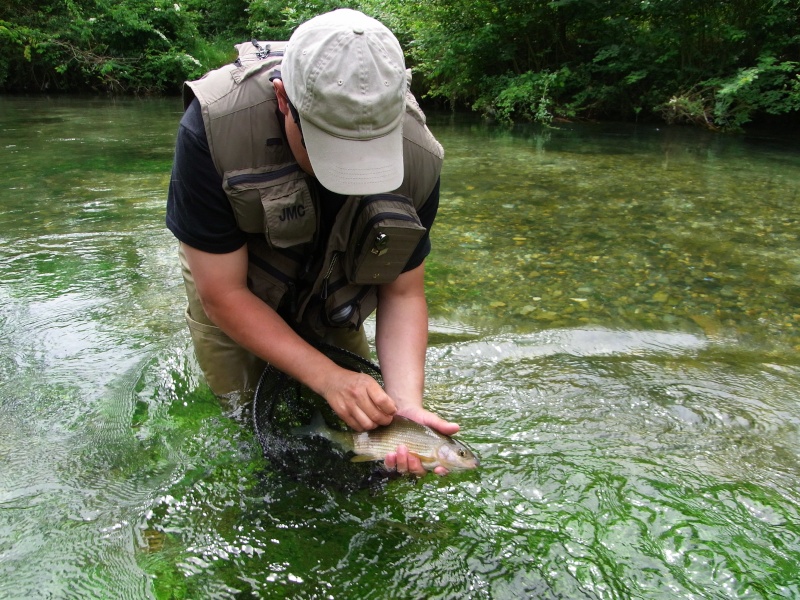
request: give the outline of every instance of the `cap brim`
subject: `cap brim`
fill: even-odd
[[[325,188],[336,193],[346,195],[367,195],[394,191],[402,184],[404,177],[402,123],[387,135],[369,140],[356,140],[334,137],[320,129],[301,115],[301,127],[314,175]]]

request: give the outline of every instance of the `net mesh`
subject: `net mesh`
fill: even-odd
[[[269,364],[260,377],[255,393],[253,404],[253,421],[256,434],[265,456],[273,468],[312,485],[332,486],[345,490],[353,490],[372,486],[386,478],[388,474],[382,467],[382,463],[350,463],[345,453],[320,436],[296,435],[293,430],[308,424],[317,410],[321,413],[329,427],[344,429],[344,424],[335,414],[324,399],[304,385]],[[351,352],[329,345],[317,345],[318,349],[341,367],[370,375],[383,386],[383,381],[379,367],[371,362]]]

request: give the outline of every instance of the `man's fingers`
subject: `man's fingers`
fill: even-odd
[[[357,410],[354,416],[357,423],[358,423],[358,427],[354,427],[359,431],[364,431],[373,429],[382,423],[379,419],[386,417],[379,411],[374,410],[370,411],[374,416],[371,416],[363,410]]]
[[[389,425],[392,421],[393,417],[379,410],[371,402],[363,402],[364,406],[357,405],[351,406],[348,414],[342,417],[348,425],[357,431],[367,431],[383,425]]]
[[[377,395],[372,397],[374,404],[382,413],[388,417],[389,417],[390,422],[392,417],[396,414],[397,410],[395,403],[388,394],[387,395],[379,385]]]
[[[353,407],[353,415],[360,425],[360,430],[366,430],[374,428],[380,425],[387,425],[391,423],[396,410],[394,402],[385,392],[375,380],[370,378],[370,382],[365,388],[356,398],[356,406]]]
[[[396,412],[396,407],[394,402],[373,378],[365,374],[349,371],[342,369],[343,375],[325,396],[333,409],[345,422],[348,426],[357,431],[363,431],[375,428],[380,425],[388,425]]]
[[[386,455],[384,460],[384,464],[388,470],[392,470],[396,469],[397,465],[397,456],[396,452],[391,452]]]
[[[458,432],[460,428],[458,424],[450,422],[427,410],[421,407],[417,407],[412,409],[405,409],[401,414],[406,417],[417,422],[428,426],[445,435],[452,435]]]
[[[388,452],[384,460],[384,464],[387,469],[396,471],[400,473],[410,473],[422,477],[426,472],[420,460],[416,457],[410,454],[406,446],[400,445],[395,452]],[[445,467],[439,466],[432,470],[434,474],[441,476],[447,475],[449,471]]]
[[[369,385],[367,391],[369,398],[370,404],[375,407],[380,414],[370,414],[372,418],[384,425],[390,423],[397,410],[395,403],[391,398],[376,381],[372,380],[373,385]]]
[[[408,464],[409,455],[407,447],[404,445],[399,445],[396,450],[395,457],[395,467],[397,471],[401,473],[405,473],[409,471]]]
[[[409,453],[408,448],[402,444],[397,447],[395,452],[389,452],[384,460],[386,467],[390,469],[394,468],[398,473],[408,473],[422,477],[426,472],[419,458]]]
[[[423,411],[424,416],[422,422],[432,428],[445,435],[452,435],[458,432],[460,428],[458,424],[447,421],[435,414],[428,411]]]

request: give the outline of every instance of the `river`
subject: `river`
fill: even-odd
[[[431,127],[446,149],[441,201],[426,276],[431,322],[426,397],[428,407],[461,424],[460,437],[482,456],[479,470],[417,480],[397,479],[377,489],[353,491],[307,481],[270,467],[248,421],[227,416],[199,376],[182,316],[184,301],[174,238],[164,227],[164,207],[180,100],[0,97],[0,497],[0,598],[488,598],[695,599],[800,597],[800,263],[800,147],[790,135],[724,135],[652,125],[584,124],[499,128],[467,116],[432,115]]]

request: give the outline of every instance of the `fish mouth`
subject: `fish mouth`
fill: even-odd
[[[459,464],[455,464],[443,465],[450,471],[466,471],[474,469],[479,467],[481,463],[478,457],[474,456],[472,460],[467,461],[463,461]]]
[[[464,441],[459,440],[458,443],[466,449],[470,453],[472,460],[470,466],[465,467],[465,469],[470,469],[479,467],[481,463],[478,453],[473,450],[470,446],[463,442]]]
[[[477,463],[473,464],[467,465],[445,465],[445,468],[450,472],[465,472],[470,471],[475,469],[480,465]]]

